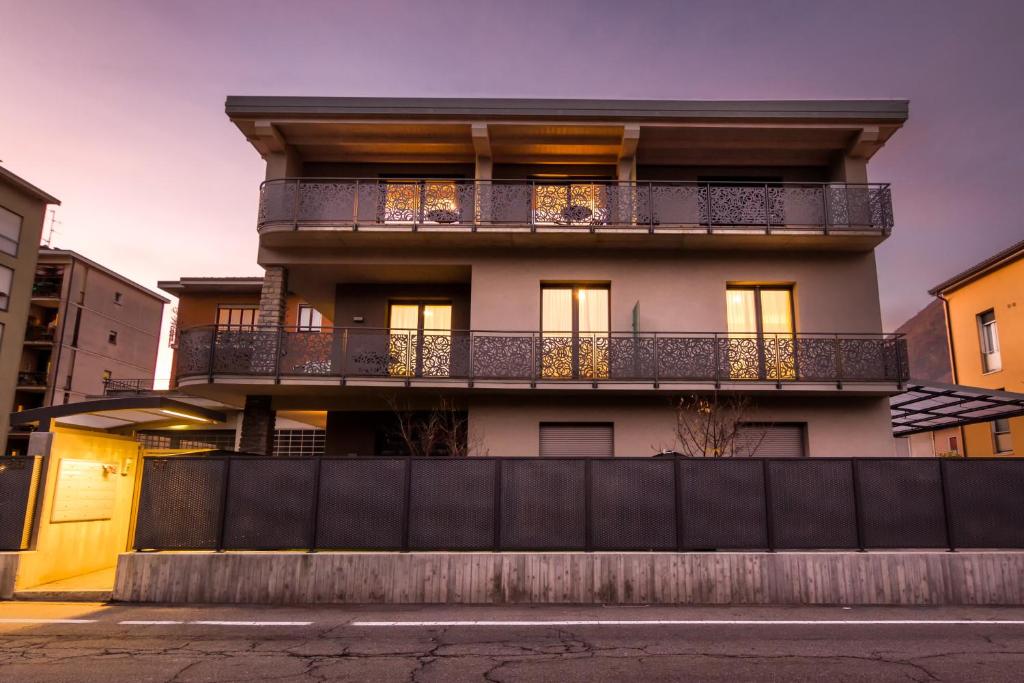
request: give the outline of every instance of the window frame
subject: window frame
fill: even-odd
[[[114,346],[118,345],[118,330],[112,329],[108,331],[108,344]]]
[[[3,206],[0,206],[0,212],[6,212],[17,218],[17,236],[15,240],[0,233],[0,245],[7,243],[13,243],[13,251],[8,251],[0,246],[0,252],[11,256],[17,259],[20,251],[20,244],[24,226],[24,216]]]
[[[1013,453],[1014,449],[1012,441],[1012,432],[1010,422],[1010,418],[997,418],[991,422],[991,428],[993,444],[993,452],[996,456],[1008,453]],[[1000,437],[1004,435],[1009,443],[1008,448],[1000,449]],[[1001,422],[1005,422],[1005,430],[999,430],[997,425]]]
[[[586,281],[568,282],[547,282],[541,281],[539,291],[539,310],[538,333],[543,357],[545,334],[557,338],[568,333],[571,340],[572,366],[570,375],[564,376],[545,374],[545,361],[542,356],[539,372],[542,378],[559,380],[568,379],[588,379],[592,380],[605,379],[595,370],[587,370],[581,366],[581,340],[584,334],[595,337],[603,333],[598,332],[580,333],[580,314],[579,294],[581,290],[603,290],[607,292],[607,308],[608,330],[603,334],[610,338],[612,334],[612,313],[611,282],[590,282]],[[565,331],[556,330],[544,331],[544,290],[570,290],[572,305],[571,317],[573,329]],[[592,359],[596,367],[598,359],[595,355]],[[596,348],[590,351],[596,355]],[[607,366],[607,352],[605,362]]]
[[[981,356],[982,371],[987,374],[1002,371],[998,323],[994,308],[990,308],[976,315],[976,322],[978,327],[979,341],[979,349]],[[991,317],[987,321],[986,317]]]
[[[310,304],[298,304],[296,312],[296,330],[299,332],[321,332],[323,328],[323,317],[322,313]],[[308,324],[303,323],[303,315],[306,310],[310,312],[309,320]],[[314,316],[318,317],[318,322],[314,325]]]
[[[14,288],[14,284],[15,270],[7,265],[0,264],[0,273],[7,271],[10,275],[9,284],[6,291],[0,290],[0,311],[8,311],[12,293]]]
[[[248,332],[255,331],[259,325],[259,304],[228,304],[218,304],[216,312],[215,324],[217,331]],[[221,315],[222,311],[234,311],[253,311],[252,323],[240,322],[236,324],[230,322],[230,314],[228,323],[221,323]]]

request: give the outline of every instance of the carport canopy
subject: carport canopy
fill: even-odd
[[[113,397],[25,410],[11,415],[11,425],[38,425],[38,429],[47,431],[52,421],[60,424],[97,429],[130,429],[134,427],[178,424],[193,426],[201,424],[224,423],[227,418],[225,414],[211,409],[163,396],[143,395],[139,396]]]
[[[904,393],[890,397],[891,418],[894,436],[899,437],[939,429],[962,426],[1024,415],[1024,394],[983,388],[932,382],[922,382],[911,379]]]

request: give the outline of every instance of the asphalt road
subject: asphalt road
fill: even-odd
[[[77,683],[125,681],[295,681],[544,681],[571,682],[682,680],[721,681],[1018,681],[1024,679],[1024,609],[545,607],[367,607],[278,608],[222,606],[200,607],[155,607],[38,603],[0,603],[0,682],[73,681]]]

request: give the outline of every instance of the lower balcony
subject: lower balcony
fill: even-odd
[[[180,386],[217,382],[267,384],[321,384],[437,386],[555,388],[561,386],[657,388],[756,386],[779,388],[807,385],[877,385],[880,390],[893,390],[908,379],[906,341],[899,335],[867,334],[817,334],[767,335],[716,333],[634,332],[578,333],[483,331],[427,331],[357,328],[324,328],[312,331],[283,327],[224,328],[200,327],[182,331],[177,352],[177,380]]]

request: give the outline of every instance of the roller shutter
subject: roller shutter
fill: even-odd
[[[752,455],[758,457],[798,457],[806,455],[805,434],[805,425],[797,423],[793,424],[760,425],[754,424],[740,426],[736,441],[736,454],[742,456]]]
[[[540,456],[545,457],[598,457],[614,455],[613,425],[609,423],[574,424],[564,423],[540,423]]]

